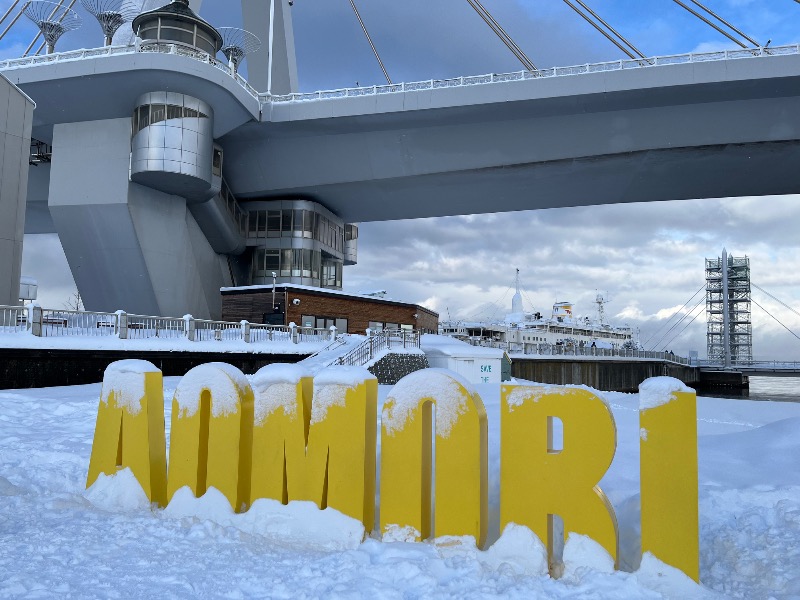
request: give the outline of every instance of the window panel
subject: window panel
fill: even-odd
[[[292,249],[282,249],[281,252],[281,265],[280,275],[283,277],[290,277],[292,274],[292,256],[293,254]]]
[[[292,235],[292,210],[287,209],[282,211],[282,235],[285,237]]]

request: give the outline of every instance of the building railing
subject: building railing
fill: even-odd
[[[420,348],[420,342],[421,336],[419,331],[413,330],[400,329],[396,330],[367,331],[367,339],[361,344],[336,360],[332,363],[338,365],[363,366],[373,359],[377,353],[383,350],[394,348]]]
[[[483,342],[479,344],[474,340],[469,343],[476,345],[502,349],[511,354],[517,354],[546,357],[555,356],[598,357],[646,359],[664,361],[682,365],[690,365],[690,359],[676,355],[671,352],[662,352],[620,348],[609,348],[570,346],[550,344],[503,342]]]
[[[24,306],[0,306],[0,334],[31,334],[37,337],[115,337],[121,339],[158,339],[198,341],[242,341],[252,343],[279,341],[296,343],[305,342],[323,342],[335,340],[338,335],[335,328],[323,329],[298,327],[293,322],[288,326],[253,324],[247,321],[235,322],[195,319],[190,314],[181,318],[137,315],[119,311],[114,313],[52,309],[46,309],[34,304]]]
[[[743,369],[748,370],[779,371],[793,371],[800,372],[800,362],[796,361],[775,361],[753,360],[743,360],[739,361],[732,361],[730,368],[733,370],[739,370]],[[702,368],[725,370],[726,366],[722,362],[707,360],[697,360],[696,365]]]
[[[432,79],[424,81],[393,84],[281,95],[259,94],[259,100],[263,103],[305,102],[350,97],[372,96],[392,93],[449,88],[556,77],[669,65],[771,56],[776,56],[800,54],[800,43],[766,48],[757,48],[742,50],[727,50],[712,52],[680,54],[640,59],[630,59],[563,67],[556,67],[534,71],[521,71],[506,73],[459,77],[446,79]]]
[[[339,98],[372,96],[413,91],[460,87],[614,71],[681,64],[761,57],[793,55],[800,54],[800,43],[780,46],[680,54],[634,59],[628,59],[528,71],[437,79],[414,82],[280,95],[259,92],[237,73],[234,79],[249,93],[263,104],[314,101]],[[202,51],[178,44],[169,44],[138,40],[134,46],[111,46],[94,49],[86,49],[42,55],[36,55],[0,61],[0,71],[53,63],[143,52],[155,52],[186,56],[213,66],[231,75],[229,65]]]

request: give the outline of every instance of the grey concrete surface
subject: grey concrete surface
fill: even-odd
[[[35,107],[34,102],[4,77],[0,75],[0,305],[18,305],[23,241],[25,225],[28,166],[28,161],[33,113]]]

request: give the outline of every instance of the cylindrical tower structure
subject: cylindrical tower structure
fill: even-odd
[[[188,0],[173,0],[173,2],[162,7],[139,15],[131,22],[134,33],[146,42],[177,44],[188,46],[202,51],[214,56],[222,47],[222,37],[216,29],[197,15],[190,9]]]
[[[138,98],[133,114],[132,133],[131,180],[166,193],[180,195],[191,202],[207,200],[210,196],[212,188],[213,146],[213,109],[208,103],[184,94],[163,91],[146,93]]]

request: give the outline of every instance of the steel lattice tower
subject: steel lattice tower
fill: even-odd
[[[707,360],[722,363],[727,367],[752,361],[751,283],[749,257],[730,257],[723,248],[722,258],[705,259],[706,289],[707,344]]]

